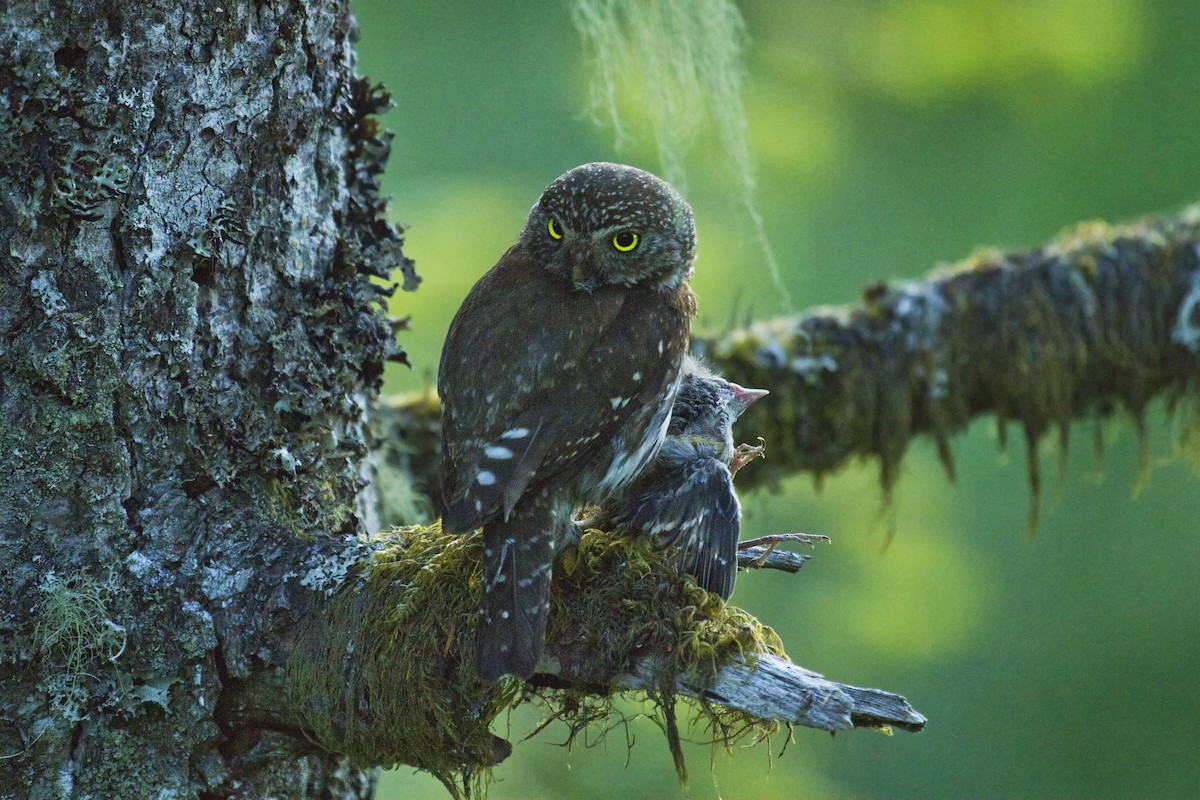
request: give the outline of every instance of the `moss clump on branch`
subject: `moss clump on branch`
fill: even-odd
[[[491,734],[488,727],[499,714],[531,696],[524,684],[509,677],[492,686],[479,682],[472,664],[480,574],[480,535],[448,535],[436,524],[385,531],[372,541],[372,552],[353,567],[329,605],[327,615],[301,634],[287,668],[287,689],[308,734],[325,749],[350,756],[359,766],[409,764],[433,773],[454,792],[478,793],[493,767],[511,752],[509,743]],[[657,699],[664,710],[672,707],[677,676],[710,674],[730,659],[783,651],[777,636],[743,611],[728,606],[677,573],[673,560],[642,542],[591,531],[565,555],[554,582],[544,665],[558,688],[538,690],[553,719],[562,719],[575,733],[608,715],[607,699],[619,690],[619,679],[649,665],[660,688]],[[775,726],[742,713],[703,706],[715,740],[724,743],[748,731],[769,734]],[[580,688],[599,700],[583,703]]]
[[[785,658],[784,646],[774,631],[741,609],[727,605],[719,596],[701,589],[690,576],[678,574],[674,560],[642,539],[617,537],[602,531],[588,530],[576,548],[568,550],[555,576],[547,634],[548,650],[559,659],[561,674],[582,685],[597,688],[561,691],[547,699],[551,717],[564,721],[569,729],[568,743],[597,723],[605,724],[612,715],[611,701],[619,681],[626,676],[651,672],[652,696],[681,781],[687,780],[675,715],[677,705],[676,684],[680,677],[698,678],[702,684],[722,666],[737,657],[752,663],[757,655],[768,652]],[[778,724],[736,710],[684,698],[699,714],[695,721],[708,725],[708,739],[715,745],[727,746],[748,734],[760,740],[776,732]]]
[[[650,659],[661,662],[672,681],[676,675],[711,673],[734,656],[752,657],[765,651],[784,656],[782,643],[773,631],[742,610],[728,605],[716,595],[703,590],[688,576],[679,574],[670,559],[641,539],[613,536],[602,531],[588,530],[576,548],[569,549],[556,573],[547,638],[556,645],[550,649],[562,660],[563,672],[587,683],[604,685],[633,672],[638,662]]]
[[[492,719],[519,699],[521,685],[508,679],[490,687],[480,683],[463,661],[463,654],[472,652],[479,577],[480,537],[446,535],[437,524],[383,532],[373,540],[374,551],[352,568],[339,591],[330,599],[327,616],[302,635],[287,668],[287,689],[300,710],[305,728],[321,747],[347,755],[360,767],[405,763],[427,770],[453,788],[458,777],[476,783],[483,769],[504,760],[512,748],[487,730]]]

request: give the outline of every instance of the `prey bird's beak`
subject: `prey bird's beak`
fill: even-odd
[[[734,394],[736,409],[739,416],[750,404],[770,393],[764,389],[748,389],[731,383]]]

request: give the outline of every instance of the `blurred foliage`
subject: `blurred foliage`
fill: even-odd
[[[931,720],[920,735],[856,732],[831,739],[806,730],[733,755],[690,746],[691,798],[876,797],[1191,797],[1200,785],[1189,719],[1200,706],[1196,587],[1200,574],[1196,475],[1173,459],[1167,415],[1159,408],[1150,419],[1153,452],[1162,458],[1140,498],[1129,496],[1137,473],[1137,446],[1129,425],[1119,421],[1076,423],[1069,454],[1043,453],[1048,468],[1062,458],[1057,496],[1032,540],[1024,534],[1029,504],[1022,451],[1000,451],[991,420],[979,420],[955,445],[959,486],[949,485],[927,443],[917,442],[906,460],[894,507],[882,517],[872,464],[849,467],[818,492],[801,476],[772,492],[745,497],[745,536],[797,529],[831,536],[798,576],[756,573],[740,579],[735,601],[778,629],[794,659],[835,679],[902,692]],[[740,3],[748,36],[744,95],[761,212],[788,289],[799,307],[854,302],[863,287],[880,280],[918,279],[935,264],[964,257],[979,246],[1028,247],[1085,218],[1124,219],[1200,200],[1197,22],[1200,10],[1192,0],[812,0]],[[389,373],[389,391],[410,391],[433,381],[445,328],[472,283],[515,239],[529,208],[547,182],[577,163],[609,158],[661,171],[654,136],[627,101],[624,148],[586,115],[593,72],[565,4],[502,2],[439,4],[354,0],[361,28],[360,71],[392,88],[399,106],[385,120],[398,134],[385,188],[426,283],[393,301],[395,315],[412,314],[412,331],[400,333],[415,368]],[[687,195],[696,208],[700,242],[695,287],[702,302],[698,328],[712,332],[780,312],[780,301],[715,132],[700,132],[686,159]],[[521,745],[499,770],[490,797],[682,797],[661,732],[631,699],[620,705],[628,720],[595,746],[563,751],[555,725]],[[383,776],[380,798],[444,796],[436,780],[401,769]],[[496,732],[519,738],[536,726],[538,709],[524,707]],[[1094,437],[1108,444],[1103,459],[1092,455]]]

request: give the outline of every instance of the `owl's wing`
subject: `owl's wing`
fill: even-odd
[[[444,451],[442,484],[446,503],[445,523],[451,530],[468,530],[510,510],[527,491],[552,493],[569,481],[628,428],[644,431],[655,416],[664,421],[679,358],[658,350],[660,342],[673,341],[680,317],[662,313],[650,289],[603,287],[586,294],[548,280],[516,246],[473,289],[453,322],[441,363],[438,388],[443,399]]]
[[[737,567],[737,544],[740,533],[741,509],[728,468],[715,457],[700,457],[691,459],[652,483],[642,485],[622,505],[622,512],[613,519],[617,525],[642,531],[651,536],[660,547],[678,547],[681,569],[694,576],[700,586],[727,599],[732,593]]]

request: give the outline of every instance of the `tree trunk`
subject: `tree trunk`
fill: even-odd
[[[296,623],[282,577],[333,538],[362,530],[354,511],[363,486],[364,410],[388,357],[400,358],[382,307],[380,278],[401,265],[416,286],[395,230],[383,221],[375,180],[389,149],[368,118],[384,101],[354,77],[353,23],[345,2],[179,4],[125,0],[70,3],[18,0],[0,6],[0,556],[0,797],[368,797],[375,778],[288,732],[230,725],[228,695],[259,666],[276,664],[275,649]]]

